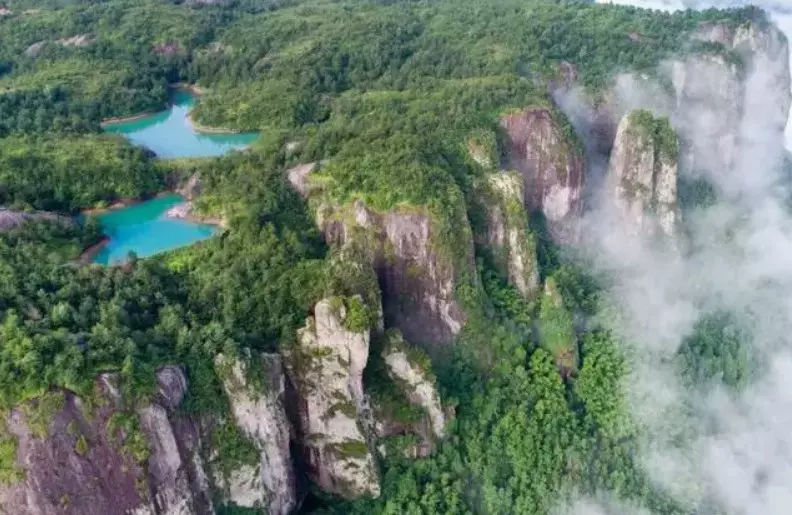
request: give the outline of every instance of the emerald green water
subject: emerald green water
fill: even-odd
[[[174,194],[160,197],[124,208],[113,210],[98,216],[104,232],[110,239],[109,243],[98,253],[92,262],[106,265],[124,262],[131,250],[139,257],[145,257],[188,245],[209,238],[215,234],[217,229],[212,226],[188,222],[181,220],[164,218],[165,212],[170,208],[185,201],[181,196]]]
[[[187,116],[197,97],[184,90],[176,90],[172,98],[173,104],[169,110],[135,120],[108,124],[104,127],[105,132],[123,135],[135,144],[149,149],[162,158],[195,157],[209,157],[222,155],[234,149],[244,149],[258,137],[258,133],[224,134],[204,134],[196,132],[191,126]]]

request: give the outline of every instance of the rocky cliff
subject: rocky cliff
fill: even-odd
[[[435,346],[449,343],[465,324],[466,316],[456,297],[456,289],[466,271],[474,269],[474,254],[472,232],[464,214],[460,215],[463,220],[452,228],[443,227],[426,207],[400,206],[384,212],[378,212],[359,200],[343,205],[337,205],[322,198],[321,185],[312,182],[312,174],[317,170],[314,162],[288,169],[287,177],[293,188],[314,206],[317,224],[324,234],[328,244],[335,249],[353,246],[364,255],[368,265],[375,270],[381,291],[385,326],[399,328],[410,341],[424,346],[431,351]],[[454,230],[456,250],[439,241]]]
[[[316,304],[313,317],[307,320],[306,327],[299,331],[297,344],[289,353],[287,361],[299,400],[298,409],[304,459],[309,477],[323,490],[350,498],[366,495],[378,496],[380,492],[377,467],[366,435],[366,405],[363,391],[362,374],[368,360],[370,338],[368,325],[356,326],[359,320],[351,307],[355,301],[336,297],[323,300]]]
[[[487,175],[476,185],[476,198],[480,211],[484,214],[483,227],[476,233],[476,242],[487,247],[491,252],[494,264],[510,283],[526,297],[533,296],[539,287],[539,267],[536,252],[536,244],[533,236],[529,231],[527,214],[523,204],[524,194],[523,177],[515,172],[501,172]]]
[[[258,463],[237,465],[229,474],[224,475],[217,470],[214,474],[222,488],[225,499],[239,506],[251,508],[258,507],[267,507],[270,514],[289,514],[296,504],[296,490],[294,466],[290,456],[290,426],[284,406],[285,380],[280,356],[273,354],[260,355],[257,359],[245,361],[221,355],[216,356],[215,364],[223,381],[223,387],[228,397],[235,425],[256,448],[259,455]],[[252,380],[248,362],[260,365],[261,369],[254,372],[259,381]]]
[[[460,247],[465,250],[459,261],[437,243],[440,238],[439,229],[431,214],[425,208],[398,208],[382,213],[375,212],[360,201],[355,201],[352,205],[336,207],[325,204],[317,210],[317,220],[331,246],[341,247],[354,241],[366,249],[371,264],[376,272],[382,293],[382,301],[386,326],[399,328],[407,338],[430,349],[435,345],[449,343],[465,324],[466,316],[456,298],[456,288],[463,272],[462,265],[472,270],[474,261],[473,255],[472,234],[466,219],[463,226],[455,228],[462,231]]]
[[[524,199],[527,209],[543,213],[550,233],[557,241],[567,243],[577,239],[577,223],[582,207],[582,193],[585,181],[586,167],[582,151],[573,138],[571,128],[565,130],[566,124],[559,123],[556,114],[545,108],[530,108],[501,116],[501,124],[505,132],[507,161],[508,168],[520,172],[524,182]]]
[[[199,453],[199,435],[196,423],[175,412],[186,392],[186,381],[180,369],[166,366],[157,373],[157,393],[152,403],[133,411],[123,410],[115,375],[105,374],[97,378],[93,400],[82,399],[69,392],[55,391],[13,409],[5,419],[8,435],[17,441],[16,463],[18,477],[0,488],[0,504],[6,512],[18,515],[126,515],[200,515],[213,513],[209,483]]]
[[[164,366],[157,373],[156,392],[151,402],[137,408],[125,407],[115,374],[102,374],[96,381],[95,394],[86,400],[66,391],[54,391],[13,409],[5,420],[7,431],[3,441],[16,441],[16,473],[0,489],[0,504],[5,512],[20,515],[210,515],[216,512],[213,501],[258,509],[263,513],[282,515],[289,514],[296,504],[294,468],[289,455],[289,429],[282,403],[284,377],[277,356],[263,356],[261,375],[269,381],[264,389],[254,390],[244,376],[243,362],[219,357],[218,366],[227,370],[224,383],[234,419],[232,427],[252,443],[256,466],[235,463],[233,473],[227,474],[216,466],[221,451],[214,435],[225,422],[217,416],[189,415],[179,410],[189,387],[184,372],[180,367]]]
[[[391,332],[388,336],[382,355],[389,376],[403,391],[410,403],[414,404],[424,411],[428,420],[432,434],[438,439],[444,437],[447,420],[446,414],[441,403],[435,380],[431,370],[431,365],[427,356],[409,346],[398,332]]]
[[[667,119],[654,117],[649,111],[638,110],[625,116],[619,126],[606,178],[608,191],[616,211],[627,224],[634,226],[638,232],[651,236],[662,235],[672,239],[676,236],[679,219],[679,210],[677,200],[677,165],[678,143],[676,134]]]

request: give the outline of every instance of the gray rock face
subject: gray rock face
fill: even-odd
[[[300,423],[303,434],[303,448],[309,476],[321,489],[349,498],[365,495],[378,496],[380,492],[378,473],[365,431],[365,400],[363,392],[362,375],[368,359],[369,345],[369,329],[358,332],[345,327],[346,309],[334,298],[323,300],[316,304],[313,318],[308,319],[306,327],[299,331],[297,344],[286,360],[298,394]]]
[[[523,176],[525,205],[529,210],[541,212],[544,216],[551,234],[559,242],[567,243],[577,239],[577,222],[582,209],[582,192],[585,181],[586,166],[582,152],[566,135],[548,109],[532,108],[502,116],[501,121],[508,138],[507,144],[508,168],[518,171]]]
[[[113,375],[102,375],[96,382],[98,405],[89,407],[78,397],[68,392],[52,392],[41,399],[13,409],[6,419],[7,430],[18,440],[17,464],[24,473],[24,480],[0,487],[0,505],[8,513],[19,515],[124,515],[128,514],[187,515],[210,515],[213,511],[208,488],[198,455],[198,435],[193,425],[171,410],[181,402],[186,382],[180,369],[166,366],[158,375],[158,400],[138,410],[137,419],[140,432],[137,436],[115,426],[112,420],[118,417],[120,400]],[[143,438],[149,442],[148,462],[142,463],[133,454],[134,438]],[[44,429],[31,421],[38,409],[34,404],[46,402],[49,407]]]
[[[519,174],[512,172],[503,172],[489,175],[477,189],[477,195],[486,219],[486,232],[476,236],[477,243],[488,246],[492,252],[495,264],[508,279],[510,284],[517,288],[527,298],[538,292],[539,282],[539,268],[536,252],[536,245],[532,235],[529,231],[526,212],[523,203],[523,180]]]
[[[431,352],[431,344],[448,344],[462,328],[466,320],[465,314],[456,300],[456,288],[461,272],[452,259],[439,253],[435,244],[437,237],[436,228],[427,212],[414,209],[404,210],[395,209],[384,213],[375,212],[357,200],[353,205],[336,208],[326,205],[318,208],[317,221],[330,245],[341,246],[355,241],[367,249],[382,290],[385,325],[400,329],[409,340],[426,347]],[[472,233],[466,219],[463,237],[465,252],[464,260],[467,267],[474,268]]]
[[[280,355],[261,355],[259,361],[265,378],[269,380],[268,385],[254,386],[247,379],[246,364],[239,360],[218,355],[216,359],[216,366],[222,370],[223,386],[229,398],[232,413],[237,426],[253,443],[260,453],[260,465],[256,467],[240,467],[228,478],[223,478],[228,495],[228,500],[240,506],[249,507],[268,506],[269,515],[287,515],[296,506],[296,492],[295,475],[289,449],[290,427],[284,407],[285,382]]]
[[[735,27],[720,23],[704,23],[693,34],[693,39],[723,45],[723,52],[712,52],[690,56],[686,60],[673,62],[671,75],[677,99],[674,122],[679,128],[684,140],[691,143],[683,156],[686,168],[716,172],[732,169],[741,138],[752,136],[738,133],[742,121],[754,111],[761,111],[762,125],[774,128],[775,145],[780,148],[792,99],[790,88],[789,50],[785,36],[774,26],[761,27],[751,22]],[[774,135],[762,134],[764,140]]]
[[[423,364],[412,358],[405,342],[400,338],[392,337],[382,353],[389,375],[403,387],[406,395],[410,402],[422,408],[427,415],[432,432],[437,439],[444,437],[446,422],[446,417],[434,379],[427,367],[428,360]]]
[[[639,232],[650,236],[661,235],[671,238],[676,237],[679,214],[677,199],[677,154],[678,144],[675,133],[666,119],[657,120],[647,111],[634,111],[622,119],[617,134],[606,179],[614,206],[623,219],[632,224]]]
[[[316,163],[312,162],[298,165],[292,168],[287,171],[287,178],[292,186],[303,198],[307,198],[310,192],[309,176],[316,169]]]
[[[191,201],[200,195],[202,189],[201,184],[200,173],[196,173],[191,176],[188,179],[176,192]]]

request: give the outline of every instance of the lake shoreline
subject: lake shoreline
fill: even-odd
[[[110,242],[110,238],[104,235],[100,241],[84,249],[79,258],[76,260],[78,264],[85,265],[90,265],[96,257]]]
[[[94,216],[103,214],[128,207],[157,198],[159,198],[172,194],[183,196],[177,190],[162,190],[155,194],[151,195],[145,195],[138,197],[126,198],[118,199],[107,207],[97,208],[90,208],[80,211],[80,214],[84,216]]]
[[[247,132],[241,130],[203,125],[196,121],[188,111],[186,116],[187,122],[193,131],[200,134],[217,135],[235,135],[244,134]],[[102,129],[115,125],[142,120],[168,110],[168,108],[161,111],[148,111],[127,116],[106,118],[99,123]],[[208,90],[199,86],[185,83],[177,83],[173,84],[169,84],[168,88],[172,90],[183,90],[196,97],[206,94]]]
[[[188,113],[186,119],[192,130],[200,134],[214,134],[221,135],[225,134],[234,135],[245,134],[245,132],[238,130],[225,128],[206,126],[199,123],[193,118],[192,114]]]
[[[158,113],[149,111],[128,116],[118,117],[114,117],[103,119],[100,123],[100,127],[103,128],[114,125],[124,123],[136,121],[150,117],[152,117]]]
[[[226,220],[221,216],[212,216],[193,213],[193,203],[179,191],[169,189],[159,192],[155,195],[150,195],[142,197],[122,199],[105,208],[99,209],[91,209],[82,211],[83,216],[98,214],[106,214],[116,211],[135,207],[135,206],[167,197],[178,197],[167,203],[174,202],[169,208],[153,218],[147,219],[147,222],[157,220],[163,221],[168,220],[182,223],[188,226],[204,226],[211,229],[212,235],[221,234],[227,230]],[[88,265],[95,264],[96,258],[109,246],[119,245],[117,241],[113,235],[104,232],[105,228],[99,241],[83,249],[74,262],[80,265]],[[110,250],[111,254],[116,250]],[[148,257],[145,253],[143,257]]]

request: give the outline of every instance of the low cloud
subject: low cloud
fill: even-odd
[[[585,248],[595,267],[614,278],[610,298],[622,315],[618,328],[627,342],[634,342],[637,352],[631,387],[633,415],[647,428],[650,438],[643,461],[653,480],[695,510],[714,506],[732,513],[772,515],[789,513],[792,506],[792,333],[792,217],[787,205],[789,184],[782,165],[785,154],[779,128],[782,105],[772,79],[777,63],[758,61],[745,84],[744,108],[727,128],[717,114],[734,106],[690,102],[677,111],[674,98],[663,98],[646,80],[619,78],[614,110],[624,112],[641,107],[667,115],[692,144],[686,149],[697,154],[694,167],[716,187],[718,203],[686,213],[686,245],[681,253],[668,252],[626,229],[605,208],[607,198],[592,198],[592,208],[584,218]],[[750,348],[762,370],[742,391],[720,387],[693,392],[681,382],[672,360],[701,317],[716,310],[734,313],[747,324]],[[599,152],[592,128],[596,114],[574,90],[556,99],[580,132],[586,136],[594,177],[604,174],[605,160]],[[607,499],[581,499],[570,508],[570,515],[637,513]],[[732,131],[732,154],[724,156],[722,130]],[[679,3],[650,1],[630,3],[670,9]],[[735,6],[742,2],[701,2],[697,5]],[[703,67],[694,74],[705,80],[711,71]]]

